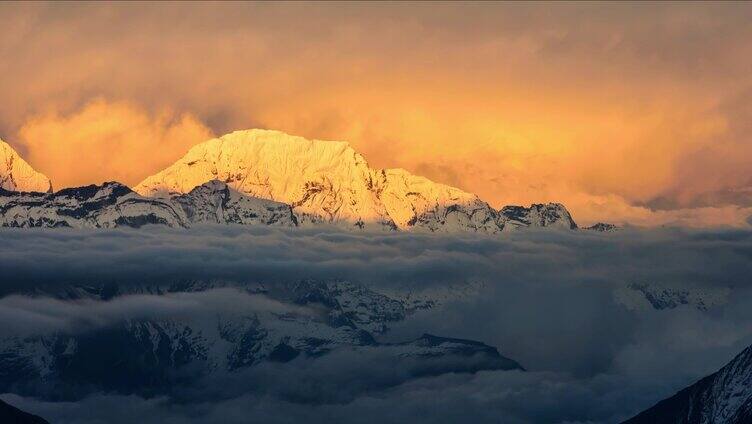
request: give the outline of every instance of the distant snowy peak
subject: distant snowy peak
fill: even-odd
[[[371,169],[363,157],[344,142],[311,140],[274,131],[256,129],[236,132],[196,145],[182,158],[166,169],[146,179],[135,187],[135,191],[145,196],[167,198],[187,193],[197,186],[211,180],[222,181],[242,195],[284,203],[291,206],[299,224],[305,226],[320,223],[328,223],[348,228],[442,232],[473,232],[496,233],[508,228],[531,227],[551,227],[575,229],[576,225],[564,207],[558,204],[534,205],[530,208],[514,207],[497,211],[473,194],[414,175],[402,169]]]
[[[52,186],[50,180],[44,175],[36,171],[25,161],[20,156],[10,145],[0,139],[0,188],[12,191],[41,192],[52,192]]]
[[[582,228],[583,230],[587,230],[599,232],[614,232],[622,230],[622,227],[612,224],[599,222],[591,226]]]
[[[500,214],[504,222],[504,229],[509,230],[522,227],[551,227],[571,230],[578,229],[577,225],[566,208],[561,203],[549,203],[547,204],[534,204],[527,208],[520,206],[505,206],[500,210]]]

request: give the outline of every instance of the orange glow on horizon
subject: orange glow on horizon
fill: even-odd
[[[694,225],[745,224],[752,202],[742,194],[752,181],[752,143],[749,136],[752,47],[743,41],[752,32],[738,10],[710,4],[686,5],[680,16],[659,5],[619,6],[606,10],[596,5],[466,5],[458,15],[455,5],[395,5],[377,8],[366,5],[307,5],[297,8],[280,5],[194,5],[178,10],[161,5],[150,6],[149,13],[139,13],[126,5],[104,4],[54,10],[32,5],[0,6],[17,14],[0,43],[0,51],[17,59],[5,66],[0,87],[6,98],[0,104],[0,137],[20,150],[28,162],[51,178],[56,188],[115,180],[132,185],[172,163],[194,144],[235,129],[268,128],[310,138],[347,140],[375,167],[398,167],[475,193],[494,206],[554,201],[565,203],[579,223],[606,221],[656,225],[677,221]],[[279,30],[281,24],[298,28],[295,34]],[[165,21],[185,23],[168,29],[159,24]],[[591,13],[600,19],[581,19]]]

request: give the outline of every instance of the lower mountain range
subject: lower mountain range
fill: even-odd
[[[45,292],[23,293],[50,302],[109,305],[125,302],[146,303],[155,299],[186,301],[204,300],[222,307],[207,314],[197,313],[135,319],[101,325],[76,334],[59,329],[21,336],[7,335],[0,340],[0,393],[13,393],[53,400],[75,400],[101,391],[144,396],[169,395],[179,400],[186,390],[197,390],[220,378],[248,378],[249,383],[239,384],[238,391],[264,390],[252,383],[270,369],[297,360],[291,369],[302,364],[309,370],[340,362],[343,356],[358,366],[395,370],[362,387],[366,391],[388,388],[416,378],[451,373],[473,373],[484,370],[525,370],[519,363],[501,355],[497,349],[480,342],[425,334],[413,340],[389,342],[377,341],[394,324],[405,320],[418,311],[442,307],[443,300],[454,300],[473,290],[472,286],[459,287],[454,292],[417,296],[406,293],[385,294],[345,281],[306,281],[266,286],[260,285],[184,282],[163,286],[134,286],[126,289],[112,286],[69,286]],[[298,402],[335,401],[324,391],[316,394],[289,393],[285,395]],[[234,302],[243,307],[229,308]]]

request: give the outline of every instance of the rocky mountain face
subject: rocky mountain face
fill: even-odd
[[[297,221],[289,206],[281,203],[241,195],[228,188],[223,182],[211,181],[194,188],[188,193],[165,199],[144,197],[134,192],[128,187],[116,182],[62,190],[52,193],[12,192],[0,189],[0,227],[55,227],[92,228],[139,227],[150,224],[187,228],[193,224],[208,223],[255,225],[297,226]]]
[[[106,183],[101,186],[92,185],[84,187],[64,189],[54,193],[44,193],[0,191],[0,224],[5,227],[62,227],[85,228],[111,228],[119,226],[139,227],[146,224],[163,224],[175,226],[185,226],[185,218],[168,202],[145,198],[138,195],[124,185],[117,183]]]
[[[600,232],[615,232],[621,230],[621,228],[613,224],[607,223],[598,222],[598,223],[592,225],[581,229]]]
[[[52,186],[50,180],[44,175],[34,170],[27,162],[23,160],[15,150],[4,141],[0,140],[0,189],[12,191],[39,192],[52,192]]]
[[[717,372],[708,376],[628,420],[624,424],[743,424],[752,422],[752,346],[750,346]]]
[[[376,367],[382,363],[405,370],[404,378],[485,370],[523,370],[518,363],[501,355],[496,348],[474,341],[442,337],[426,334],[413,340],[394,343],[379,342],[378,336],[388,331],[392,324],[407,319],[418,311],[442,306],[440,299],[416,299],[404,294],[385,294],[366,287],[344,281],[314,281],[307,280],[272,286],[185,282],[163,287],[70,287],[36,295],[69,301],[110,302],[124,296],[142,294],[169,296],[176,293],[213,294],[229,291],[223,295],[256,297],[260,304],[284,305],[284,309],[222,308],[207,315],[171,316],[158,319],[131,319],[84,331],[5,337],[0,340],[0,391],[51,398],[72,398],[103,390],[123,393],[156,394],[193,384],[221,373],[239,373],[251,371],[256,367],[299,360],[317,361],[333,354],[346,354],[352,360]]]
[[[572,230],[578,227],[563,204],[535,204],[530,207],[508,206],[496,210],[473,194],[411,174],[401,169],[373,169],[345,142],[309,140],[275,131],[251,130],[235,132],[197,145],[173,165],[137,185],[134,190],[115,182],[61,190],[52,194],[49,179],[33,171],[12,149],[6,155],[6,172],[0,171],[3,185],[0,189],[0,227],[62,227],[89,228],[138,227],[148,224],[187,227],[199,223],[254,225],[307,226],[326,224],[354,230],[440,232],[448,233],[475,232],[490,234],[532,227],[544,227]],[[599,231],[611,231],[608,226],[593,228]]]
[[[551,203],[547,204],[533,204],[529,209],[521,206],[505,206],[500,211],[501,220],[504,229],[510,229],[532,227],[549,227],[573,230],[578,228],[567,209],[562,204],[556,203]]]
[[[187,221],[191,223],[206,223],[252,225],[271,225],[289,227],[298,226],[298,220],[290,206],[283,203],[243,195],[232,189],[222,182],[213,180],[196,187],[186,194],[178,195],[171,198],[172,204],[178,204]]]

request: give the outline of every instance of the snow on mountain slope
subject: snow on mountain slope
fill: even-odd
[[[373,169],[345,142],[312,140],[267,130],[250,130],[235,132],[197,145],[173,165],[140,183],[134,190],[115,182],[61,190],[56,193],[42,194],[37,192],[52,190],[48,179],[34,171],[5,143],[0,144],[0,151],[6,158],[0,171],[0,227],[40,227],[109,228],[121,226],[139,227],[149,223],[187,228],[194,223],[257,225],[308,226],[324,223],[346,228],[384,231],[457,232],[478,232],[490,234],[526,227],[547,227],[571,230],[578,227],[565,207],[558,203],[534,204],[530,207],[509,206],[497,211],[473,194],[414,175],[402,169]]]
[[[53,194],[13,192],[0,189],[0,227],[56,227],[89,228],[140,227],[147,224],[153,224],[187,228],[196,223],[213,223],[250,225],[254,224],[292,226],[298,225],[289,205],[241,195],[220,182],[210,181],[193,189],[189,193],[169,199],[144,197],[134,192],[126,186],[115,182],[61,190]]]
[[[376,178],[376,187],[381,201],[390,217],[400,229],[416,229],[437,232],[475,231],[493,233],[500,231],[497,212],[476,196],[453,187],[435,183],[423,177],[413,175],[402,169],[388,169],[381,171],[381,178]]]
[[[177,227],[186,227],[187,223],[180,212],[169,202],[140,196],[122,184],[111,182],[100,186],[92,185],[84,187],[65,189],[52,194],[0,191],[0,227],[61,227],[84,228],[111,228],[119,226],[139,227],[146,224],[162,224]]]
[[[708,376],[628,420],[624,424],[745,424],[752,422],[752,346],[750,346],[717,372]]]
[[[52,186],[50,180],[44,175],[34,170],[27,162],[23,160],[13,148],[0,139],[0,188],[12,191],[41,192],[52,192]]]
[[[613,232],[620,231],[622,228],[616,225],[608,223],[599,222],[590,226],[581,229],[585,230],[600,232]]]
[[[297,226],[297,220],[290,206],[286,204],[243,195],[232,189],[222,182],[213,180],[196,187],[186,194],[176,196],[171,199],[173,203],[179,204],[185,214],[187,220],[193,223],[207,223],[252,225],[257,224],[269,225]]]
[[[344,350],[371,365],[377,360],[407,368],[410,376],[434,375],[443,373],[522,369],[518,363],[499,354],[496,348],[474,341],[426,335],[406,342],[394,343],[378,342],[376,336],[387,331],[392,323],[408,319],[415,310],[412,303],[351,282],[306,280],[265,287],[259,284],[184,283],[153,287],[128,286],[114,289],[102,287],[59,287],[48,293],[34,292],[35,297],[49,297],[72,302],[111,302],[121,297],[145,292],[160,296],[183,295],[249,297],[258,298],[261,303],[276,302],[285,309],[223,308],[207,314],[190,314],[162,319],[131,319],[84,331],[11,336],[0,339],[0,392],[5,390],[45,397],[61,396],[66,386],[126,393],[160,392],[174,386],[174,377],[183,375],[180,385],[191,384],[179,370],[188,365],[196,377],[238,371],[270,362],[284,363],[299,358],[311,360]]]
[[[615,290],[614,295],[615,301],[630,310],[637,311],[652,309],[659,310],[674,309],[678,307],[692,307],[703,312],[726,303],[730,292],[729,288],[697,288],[673,286],[661,284],[633,283],[625,287]]]
[[[577,229],[577,226],[570,214],[562,204],[556,203],[551,203],[547,204],[533,204],[529,209],[521,206],[505,206],[500,211],[501,219],[504,223],[503,230],[511,230],[528,227],[549,227],[572,230]]]
[[[236,132],[194,146],[185,156],[163,171],[145,179],[134,190],[144,196],[169,197],[185,193],[209,180],[220,180],[241,194],[291,204],[300,225],[308,225],[324,222],[350,228],[382,230],[407,230],[441,232],[475,231],[489,233],[501,232],[507,224],[514,227],[545,226],[574,229],[576,225],[564,207],[558,204],[534,205],[530,208],[505,209],[500,213],[474,195],[409,173],[400,169],[371,169],[363,157],[344,142],[313,140],[288,135],[282,132],[256,129]]]
[[[181,159],[163,171],[145,180],[134,188],[136,192],[149,196],[166,196],[185,193],[209,180],[221,180],[242,194],[287,203],[293,207],[300,223],[304,225],[320,222],[363,226],[374,229],[393,229],[394,225],[378,198],[374,183],[375,175],[363,158],[344,142],[309,140],[275,131],[251,130],[234,132],[219,138],[210,140],[195,146]]]

